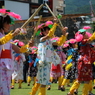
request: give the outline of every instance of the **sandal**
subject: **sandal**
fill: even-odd
[[[62,87],[61,85],[61,89],[60,87],[61,91],[65,91],[65,87],[64,86]]]
[[[11,86],[11,89],[14,89],[14,86]]]

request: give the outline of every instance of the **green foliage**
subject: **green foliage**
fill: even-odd
[[[90,0],[65,0],[66,7],[65,10],[65,14],[72,14],[85,13],[90,13],[91,11],[90,10],[90,6],[89,2]],[[92,4],[94,11],[95,13],[95,0],[91,0]]]

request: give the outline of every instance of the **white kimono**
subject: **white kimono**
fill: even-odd
[[[45,40],[47,41],[41,42],[39,43],[38,48],[38,52],[37,56],[39,60],[38,64],[38,68],[37,79],[36,78],[37,83],[39,83],[45,85],[50,85],[51,81],[50,83],[50,75],[51,63],[54,63],[56,65],[60,63],[61,61],[59,57],[55,51],[53,50],[52,43],[50,40]]]

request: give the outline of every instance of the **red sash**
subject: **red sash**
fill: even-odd
[[[3,50],[2,49],[0,58],[7,58],[11,59],[12,58],[11,53],[11,51],[6,49],[7,50]]]

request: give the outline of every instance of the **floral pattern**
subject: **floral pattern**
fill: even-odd
[[[45,85],[50,85],[51,81],[50,83],[50,75],[51,63],[54,63],[56,65],[60,63],[60,59],[56,52],[54,50],[52,46],[52,42],[49,40],[44,41],[46,42],[40,42],[38,46],[38,52],[37,56],[39,59],[38,67],[37,80],[36,79],[37,83],[39,83]]]
[[[13,60],[8,58],[3,58],[5,59],[0,58],[0,95],[10,95],[10,86],[11,80],[11,76],[13,69],[14,65],[13,64]],[[3,45],[0,45],[0,53],[1,55],[1,51],[4,49],[5,51],[6,49],[11,51],[11,55],[12,53],[12,47],[10,42],[7,43]],[[0,34],[0,38],[4,36],[1,32]]]

